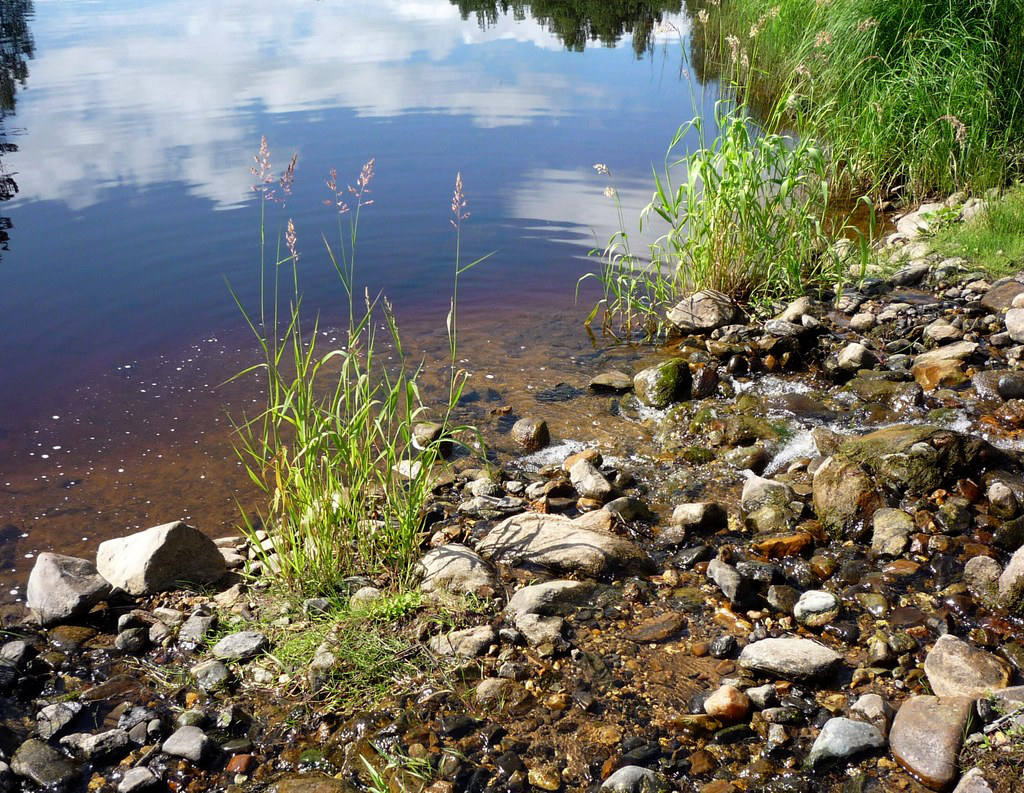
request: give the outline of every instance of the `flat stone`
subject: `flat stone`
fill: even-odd
[[[877,727],[869,723],[842,717],[828,719],[817,737],[805,762],[805,767],[814,770],[831,767],[864,753],[884,748],[886,744],[886,739]]]
[[[50,789],[62,789],[71,783],[79,774],[79,767],[44,741],[37,739],[30,739],[20,745],[10,764],[15,775],[28,779],[40,787]]]
[[[637,643],[657,643],[671,638],[680,632],[687,624],[687,619],[684,614],[677,612],[666,612],[660,615],[645,620],[632,629],[623,634],[624,638]]]
[[[212,648],[212,652],[215,657],[224,661],[237,661],[250,659],[259,655],[265,651],[269,645],[268,639],[264,634],[254,631],[244,631],[226,636],[217,642]]]
[[[111,593],[113,587],[99,573],[95,565],[84,559],[46,552],[38,556],[29,577],[26,592],[26,605],[40,624],[51,625],[85,613]]]
[[[434,653],[442,656],[471,658],[483,654],[498,638],[497,633],[492,626],[484,625],[451,632],[432,637],[428,640],[427,645]]]
[[[810,533],[799,531],[795,532],[779,533],[755,537],[751,544],[751,550],[760,556],[771,559],[777,559],[800,555],[814,546],[814,537]]]
[[[41,709],[36,716],[36,732],[42,739],[49,739],[57,735],[63,730],[81,713],[83,706],[80,702],[74,701],[53,703]]]
[[[1008,664],[1000,658],[977,648],[951,634],[945,634],[938,639],[925,658],[924,669],[931,689],[938,697],[961,697],[980,698],[993,690],[1009,686],[1011,671]]]
[[[474,551],[461,544],[449,544],[431,549],[418,562],[414,572],[419,577],[421,591],[428,594],[447,592],[474,594],[483,587],[494,587],[496,583],[495,575],[490,565]]]
[[[872,543],[872,549],[879,554],[893,557],[902,555],[908,544],[910,534],[916,530],[916,526],[911,515],[899,509],[885,507],[875,511],[872,517],[873,528]]]
[[[60,744],[68,748],[77,758],[87,761],[94,762],[110,759],[128,753],[131,743],[127,731],[119,728],[96,734],[79,733],[66,736],[60,740]]]
[[[183,758],[195,763],[201,762],[203,758],[213,747],[213,742],[200,728],[193,726],[184,726],[177,729],[168,739],[164,741],[161,748],[164,753]]]
[[[923,784],[934,790],[949,790],[959,776],[958,759],[973,707],[973,700],[968,698],[941,698],[933,696],[916,696],[905,700],[896,715],[890,734],[890,749],[896,761]]]
[[[117,788],[118,793],[140,793],[156,788],[160,781],[158,777],[148,768],[144,766],[133,768],[127,770]]]
[[[788,679],[807,679],[822,678],[833,672],[842,662],[842,656],[829,648],[813,640],[796,637],[767,638],[752,643],[743,648],[739,658],[739,665],[744,668]]]
[[[224,576],[226,567],[223,556],[212,540],[197,529],[178,521],[159,526],[125,537],[101,543],[97,552],[97,569],[106,580],[135,596],[147,595],[183,586],[212,584]]]
[[[288,774],[277,780],[270,788],[270,793],[353,793],[357,790],[347,781],[319,774],[309,775],[294,775]]]
[[[215,617],[202,614],[193,614],[185,621],[180,630],[178,636],[178,642],[187,648],[197,647],[205,641],[207,636],[214,628],[216,621]]]
[[[997,313],[1011,307],[1015,297],[1024,293],[1024,284],[1014,280],[1009,280],[990,289],[981,299],[980,305],[991,313]]]
[[[599,391],[627,392],[633,388],[633,377],[616,370],[613,370],[599,374],[592,379],[590,383],[590,388]]]
[[[525,614],[538,614],[548,616],[566,616],[577,606],[585,602],[594,590],[594,585],[588,582],[561,580],[557,580],[522,587],[510,598],[505,610],[506,615],[514,621]]]
[[[682,529],[686,532],[697,531],[716,531],[726,528],[728,524],[728,513],[722,505],[712,502],[698,502],[677,505],[674,509],[671,518],[671,524]]]
[[[585,529],[562,516],[548,514],[524,513],[505,520],[489,532],[477,545],[477,551],[486,558],[513,566],[526,564],[561,572],[575,572],[595,576],[618,571],[646,573],[654,572],[654,564],[646,552],[630,541],[613,534]]]

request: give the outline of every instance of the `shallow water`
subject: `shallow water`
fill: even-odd
[[[393,300],[411,348],[434,345],[448,306],[455,238],[449,223],[453,177],[463,173],[471,215],[463,232],[463,256],[495,255],[463,280],[460,297],[465,346],[482,345],[468,356],[497,371],[505,385],[533,385],[508,374],[509,337],[518,338],[529,369],[595,352],[580,327],[589,305],[573,304],[574,283],[591,265],[586,256],[618,227],[614,207],[593,164],[608,163],[631,231],[650,194],[650,172],[678,125],[714,101],[714,87],[690,89],[687,54],[689,25],[678,3],[600,4],[600,17],[553,18],[525,6],[521,14],[502,12],[496,4],[390,0],[219,3],[208,8],[173,0],[90,2],[1,2],[8,37],[4,49],[12,100],[5,114],[3,162],[18,190],[3,207],[11,238],[2,252],[0,422],[0,568],[5,593],[23,580],[34,554],[47,549],[89,553],[97,540],[133,528],[188,515],[213,534],[231,528],[242,483],[230,449],[225,413],[253,397],[243,384],[221,389],[224,379],[249,362],[252,348],[225,281],[252,307],[258,293],[259,214],[249,166],[265,133],[278,176],[294,151],[299,157],[294,192],[267,216],[271,239],[288,217],[297,223],[304,293],[328,325],[342,323],[340,292],[320,239],[338,226],[323,179],[334,166],[343,185],[354,181],[364,161],[377,158],[372,200],[360,217],[361,283]],[[555,424],[575,410],[554,402],[546,407]],[[505,342],[500,354],[488,358],[487,337]]]

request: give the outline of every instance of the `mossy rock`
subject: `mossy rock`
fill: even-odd
[[[634,390],[638,399],[642,404],[658,409],[665,408],[675,402],[685,401],[690,398],[692,380],[688,362],[679,358],[674,358],[643,370],[634,377]]]
[[[696,465],[707,464],[715,459],[715,453],[710,449],[700,446],[687,446],[680,449],[678,455],[681,459],[688,463]]]

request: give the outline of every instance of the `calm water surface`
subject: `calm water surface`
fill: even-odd
[[[330,318],[336,317],[337,283],[323,254],[321,235],[336,228],[324,181],[331,166],[352,182],[365,160],[376,158],[372,205],[364,211],[361,228],[362,281],[392,298],[413,346],[435,343],[447,309],[454,238],[448,219],[455,173],[463,173],[471,212],[462,243],[471,256],[496,251],[488,264],[473,271],[461,296],[468,359],[509,385],[514,370],[539,372],[545,358],[596,366],[599,360],[579,325],[587,310],[573,305],[574,282],[591,266],[586,253],[616,228],[615,212],[593,163],[610,165],[630,223],[650,196],[650,170],[679,124],[694,114],[686,58],[689,23],[676,2],[616,2],[498,3],[433,0],[226,0],[208,5],[169,0],[3,2],[4,169],[0,274],[0,570],[7,599],[16,599],[34,554],[49,549],[89,554],[98,540],[133,527],[189,516],[214,534],[231,526],[237,486],[223,411],[252,401],[244,387],[216,388],[251,352],[226,281],[247,301],[255,299],[259,217],[249,170],[261,135],[267,136],[277,170],[298,153],[295,190],[270,228],[293,216],[298,228],[305,292]]]

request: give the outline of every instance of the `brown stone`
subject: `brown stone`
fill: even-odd
[[[699,776],[710,773],[718,768],[718,763],[714,756],[705,750],[701,749],[694,752],[689,756],[690,766],[690,774]]]
[[[683,614],[675,612],[666,612],[655,617],[643,621],[631,631],[625,633],[625,638],[638,643],[660,642],[670,638],[678,633],[687,623],[687,619]]]
[[[710,696],[704,703],[705,713],[727,724],[734,724],[745,720],[750,713],[751,703],[747,695],[732,685],[723,685]]]
[[[814,539],[812,535],[806,532],[792,532],[794,533],[779,534],[757,539],[752,542],[751,548],[757,554],[763,557],[777,559],[801,554],[814,545]]]
[[[906,700],[899,709],[890,731],[890,748],[896,761],[923,784],[934,790],[950,790],[958,776],[958,758],[973,706],[973,700],[966,698],[942,698],[931,696],[918,696]]]
[[[1010,308],[1015,297],[1020,294],[1024,293],[1024,284],[1014,280],[1010,280],[991,289],[980,299],[980,305],[989,311],[996,312]]]
[[[950,358],[946,359],[940,359],[914,365],[911,371],[917,383],[927,390],[933,390],[940,387],[950,387],[960,385],[967,380],[963,361]]]
[[[904,560],[896,560],[887,564],[883,568],[883,572],[889,575],[900,577],[910,576],[915,574],[920,568],[921,564],[908,560]]]
[[[924,669],[933,692],[941,697],[961,697],[980,698],[993,690],[1008,687],[1012,673],[1009,666],[1003,659],[979,649],[951,634],[946,634],[938,639],[924,660]]]
[[[240,754],[232,757],[227,764],[226,769],[228,773],[237,774],[248,774],[254,769],[257,764],[255,757],[250,754]]]

